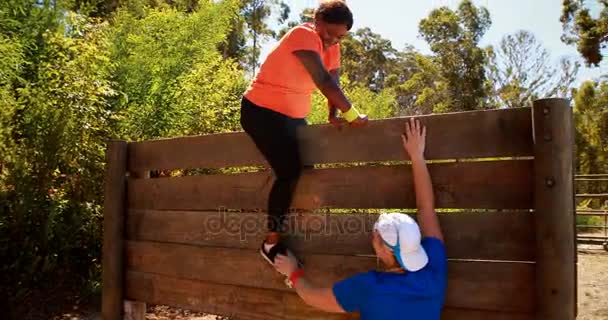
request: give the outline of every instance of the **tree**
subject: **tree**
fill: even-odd
[[[383,38],[378,34],[372,32],[370,28],[362,28],[353,33],[348,35],[342,42],[342,58],[341,69],[349,75],[349,80],[366,86],[373,91],[378,92],[385,88],[386,82],[389,75],[393,73],[398,57],[398,51],[392,45],[391,41]]]
[[[552,65],[549,53],[531,32],[525,31],[520,31],[504,37],[497,48],[488,47],[488,54],[489,58],[487,71],[492,88],[491,97],[495,99],[498,106],[505,107],[523,107],[528,105],[532,100],[545,97],[568,97],[571,86],[575,80],[580,64],[570,59],[562,58],[559,66]]]
[[[433,60],[440,66],[439,71],[446,84],[447,93],[449,100],[450,110],[457,111],[471,110],[483,108],[486,95],[487,95],[486,84],[485,66],[487,57],[485,51],[478,46],[479,41],[491,24],[491,20],[487,9],[483,7],[478,8],[469,0],[463,0],[456,11],[443,7],[433,10],[428,17],[422,20],[419,26],[421,35],[429,44],[434,54]]]
[[[112,113],[107,102],[115,93],[109,80],[113,70],[108,55],[108,43],[104,33],[106,26],[68,11],[55,17],[57,8],[64,8],[64,3],[59,1],[47,7],[23,2],[24,8],[2,13],[11,14],[12,26],[4,24],[5,29],[0,34],[0,79],[1,85],[0,140],[0,254],[3,258],[0,269],[6,276],[0,278],[0,300],[14,303],[23,297],[30,288],[64,270],[80,276],[97,274],[95,261],[99,259],[101,230],[98,218],[101,212],[101,185],[97,182],[103,179],[104,146],[113,131]],[[10,288],[20,287],[8,295]],[[42,16],[49,19],[41,21]]]
[[[563,26],[562,42],[569,44],[576,44],[578,50],[589,66],[598,66],[603,59],[601,51],[605,47],[608,40],[608,0],[596,0],[602,7],[598,18],[592,18],[589,8],[584,6],[584,0],[563,0],[562,7],[562,13],[560,20]]]
[[[574,90],[574,117],[576,134],[575,137],[576,157],[575,162],[575,172],[584,174],[603,173],[608,173],[608,82],[585,81],[579,88]],[[577,183],[576,190],[577,193],[604,193],[608,192],[608,186],[602,184],[592,183]],[[582,206],[590,206],[595,208],[607,205],[601,201],[588,199],[577,205]],[[592,224],[584,220],[585,224]]]
[[[219,63],[223,58],[216,48],[229,32],[231,18],[237,7],[235,2],[224,1],[216,4],[209,2],[201,2],[198,11],[189,14],[172,9],[149,9],[143,17],[139,18],[126,11],[119,11],[115,18],[110,34],[112,60],[116,67],[114,78],[119,94],[112,105],[121,112],[121,135],[134,139],[143,139],[180,134],[179,128],[183,128],[183,117],[189,116],[189,111],[200,114],[186,108],[195,104],[180,105],[184,86],[190,85],[181,81],[183,77],[194,76],[190,74],[196,70],[207,73],[208,69],[199,65],[215,66],[213,77],[209,77],[205,84],[218,90],[218,93],[207,91],[211,94],[220,94],[219,83],[225,84],[223,78],[233,79],[231,86],[238,86],[242,78],[242,74],[231,67],[232,61]],[[197,101],[201,103],[208,96],[200,96]]]
[[[574,90],[574,115],[576,130],[576,141],[577,153],[576,172],[583,173],[604,173],[608,171],[608,82],[585,81],[578,89]]]
[[[25,62],[23,48],[19,42],[0,34],[0,182],[4,173],[6,165],[10,160],[10,154],[13,146],[12,135],[13,119],[15,115],[16,107],[16,98],[13,93],[20,80],[20,72]]]
[[[299,20],[291,21],[287,22],[286,26],[279,30],[275,37],[277,40],[282,38],[289,30],[301,24],[308,23],[312,23],[314,20],[314,9],[312,8],[304,8],[302,12],[299,15]]]
[[[239,0],[239,14],[233,17],[231,22],[232,28],[231,32],[227,35],[226,39],[219,47],[225,58],[235,58],[240,62],[243,68],[249,70],[253,76],[259,64],[259,60],[261,44],[266,40],[277,36],[277,32],[269,27],[268,20],[274,15],[276,15],[278,24],[281,25],[285,23],[290,13],[290,7],[282,0]],[[250,40],[252,46],[247,46]]]
[[[396,100],[396,106],[395,115],[424,114],[434,112],[448,112],[449,106],[447,92],[447,84],[441,73],[439,64],[433,59],[417,52],[412,46],[408,45],[402,50],[395,49],[390,41],[373,32],[368,28],[362,28],[346,37],[342,42],[342,69],[347,75],[350,82],[365,86],[373,92],[380,93],[384,90],[389,90]]]
[[[61,274],[75,281],[84,280],[78,286],[89,291],[99,284],[100,270],[102,205],[105,145],[109,139],[117,138],[135,141],[152,137],[219,132],[238,129],[239,100],[245,85],[243,73],[233,59],[224,59],[217,47],[229,31],[231,18],[239,11],[235,1],[201,1],[191,10],[159,1],[158,7],[140,6],[144,1],[128,0],[129,7],[120,7],[108,21],[74,12],[70,0],[26,1],[0,1],[0,214],[0,301],[16,307],[29,290],[42,284],[52,287]],[[13,311],[10,307],[2,311],[10,317]],[[176,4],[189,2],[171,1]]]
[[[448,83],[441,73],[441,66],[430,57],[429,57],[413,51],[410,54],[414,62],[411,72],[411,76],[399,84],[395,88],[397,98],[399,102],[400,110],[401,115],[408,115],[450,112],[451,102],[448,89]]]

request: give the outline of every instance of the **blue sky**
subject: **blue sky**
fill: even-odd
[[[561,42],[562,27],[559,21],[562,0],[474,0],[475,4],[487,7],[492,19],[492,25],[485,35],[481,42],[482,46],[498,44],[503,36],[523,29],[530,31],[538,38],[549,51],[555,62],[561,57],[568,56],[581,60],[574,46],[569,46]],[[428,45],[418,36],[418,22],[429,14],[432,9],[445,5],[456,8],[460,0],[347,0],[356,20],[353,30],[363,27],[369,27],[373,31],[392,41],[394,48],[403,49],[406,44],[410,44],[424,53],[430,53]],[[292,18],[295,20],[300,12],[307,7],[316,7],[318,0],[284,0],[292,9]],[[577,84],[588,79],[597,78],[603,73],[608,72],[608,65],[597,68],[587,68],[583,65],[579,73]],[[269,41],[264,44],[262,59],[275,42]]]

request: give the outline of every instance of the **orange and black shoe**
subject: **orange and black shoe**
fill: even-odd
[[[287,255],[287,248],[284,244],[284,243],[280,241],[273,246],[267,251],[265,249],[265,241],[263,241],[260,247],[260,253],[263,258],[270,264],[274,267],[274,260],[277,254]]]
[[[274,259],[278,254],[287,255],[288,250],[283,242],[279,242],[273,246],[266,252],[264,245],[266,241],[263,241],[260,248],[260,253],[263,258],[274,268]],[[293,288],[293,283],[289,279],[289,275],[282,275],[285,276],[284,282],[288,288]],[[302,267],[302,263],[298,260],[298,266]]]

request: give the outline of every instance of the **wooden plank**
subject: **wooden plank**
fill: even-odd
[[[608,216],[608,212],[578,212],[577,210],[576,215],[579,216]]]
[[[533,111],[535,144],[534,148],[535,160],[535,174],[534,191],[535,215],[537,271],[536,283],[537,315],[538,319],[572,320],[576,318],[576,242],[573,188],[573,157],[574,129],[572,117],[572,109],[565,99],[544,99],[533,102]]]
[[[441,318],[443,320],[535,320],[534,315],[530,313],[522,313],[500,312],[493,312],[470,309],[447,308],[443,310]]]
[[[593,244],[604,245],[604,250],[608,251],[608,237],[602,237],[584,236],[580,236],[576,238],[576,239],[578,243],[587,244]]]
[[[125,300],[124,303],[124,320],[145,320],[146,308],[146,302],[131,301]]]
[[[532,132],[530,118],[530,108],[520,108],[420,116],[421,121],[429,127],[428,133],[426,155],[428,159],[474,158],[518,156],[532,156]],[[187,168],[224,167],[263,164],[263,158],[245,133],[241,132],[129,143],[129,170],[149,170]],[[329,125],[319,125],[302,128],[300,136],[303,157],[306,164],[321,163],[383,161],[404,159],[400,138],[406,118],[388,119],[371,121],[366,128],[346,129],[339,131]]]
[[[130,171],[129,173],[129,177],[131,178],[138,179],[149,179],[150,177],[150,171]]]
[[[601,213],[608,213],[608,209],[594,209],[581,208],[576,210],[577,215],[579,212],[588,213],[592,213],[596,212]]]
[[[181,279],[159,275],[136,272],[127,272],[126,295],[130,298],[154,304],[171,305],[212,314],[228,316],[232,319],[262,320],[273,319],[349,319],[343,315],[327,314],[313,309],[307,306],[291,293],[287,293],[280,291],[238,286],[217,284]]]
[[[575,178],[608,178],[608,174],[577,174],[579,175],[575,175]]]
[[[608,240],[608,237],[606,236],[586,236],[580,235],[579,237],[578,235],[578,240],[600,240],[604,241]]]
[[[201,247],[160,243],[127,241],[126,265],[128,270],[149,273],[161,274],[178,278],[205,281],[215,283],[279,290],[289,290],[284,284],[281,276],[264,262],[256,250]],[[520,312],[532,312],[534,305],[534,264],[518,263],[449,261],[448,289],[445,306],[461,308],[472,308],[484,310]],[[376,258],[348,256],[309,254],[298,254],[311,280],[320,285],[330,286],[335,282],[357,273],[376,269]]]
[[[326,207],[343,208],[415,208],[415,197],[410,166],[396,165],[394,166],[370,166],[309,170],[304,173],[298,185],[292,206],[296,208],[313,209]],[[266,199],[273,181],[269,172],[250,173],[223,175],[208,175],[172,178],[144,179],[128,180],[129,208],[138,209],[181,210],[215,210],[219,208],[238,209],[258,209],[266,207]],[[429,165],[435,193],[436,206],[440,208],[482,208],[505,209],[528,209],[532,207],[532,161],[528,160],[508,161],[467,162]]]
[[[608,193],[603,193],[605,194],[577,194],[576,197],[577,198],[597,199],[602,200],[608,200]]]
[[[123,253],[124,243],[123,232],[125,209],[125,197],[127,150],[127,143],[123,141],[109,141],[106,156],[106,172],[104,182],[104,209],[102,263],[102,316],[104,320],[121,320],[123,308]]]
[[[127,215],[126,236],[129,240],[164,242],[220,247],[227,247],[247,249],[257,249],[265,236],[266,214],[262,212],[230,212],[222,211],[206,212],[184,211],[148,211],[130,210]],[[522,261],[534,261],[534,252],[533,213],[517,212],[503,212],[499,213],[453,213],[439,214],[449,258],[467,259]],[[287,216],[285,233],[290,235],[289,244],[295,251],[306,253],[323,253],[343,255],[370,255],[374,253],[370,243],[371,231],[378,214],[339,214],[306,213]]]
[[[359,319],[358,314],[335,314],[318,311],[308,306],[294,293],[281,291],[210,283],[192,280],[181,279],[154,274],[135,272],[127,272],[126,295],[130,298],[140,300],[155,304],[165,304],[208,313],[227,316],[235,320],[239,319],[256,320],[296,320],[312,319],[334,320]],[[531,320],[534,318],[529,314],[515,313],[502,313],[489,311],[454,308],[446,307],[442,313],[442,320]]]

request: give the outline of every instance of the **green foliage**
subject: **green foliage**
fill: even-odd
[[[583,226],[603,226],[604,224],[604,220],[602,217],[596,216],[582,216],[578,215],[577,217],[576,215],[576,225]],[[582,231],[591,232],[596,232],[602,229],[592,228],[580,228],[580,227],[576,229],[580,232]]]
[[[285,28],[278,32],[274,30],[270,27],[269,21],[272,16],[276,17],[278,25],[284,24],[289,16],[290,12],[290,7],[282,0],[238,0],[238,9],[239,15],[234,17],[230,23],[233,27],[231,31],[227,36],[226,41],[220,45],[220,50],[225,58],[233,58],[238,61],[243,69],[250,71],[250,75],[253,76],[259,64],[259,60],[261,45],[267,40],[273,38],[278,38],[284,34]]]
[[[279,31],[275,36],[276,39],[280,39],[292,28],[305,23],[312,23],[314,20],[314,9],[312,8],[305,8],[299,15],[299,20],[293,21],[288,21],[286,26],[279,30]]]
[[[243,74],[234,60],[223,58],[217,48],[230,30],[230,22],[237,12],[237,1],[197,2],[192,6],[157,4],[153,6],[133,6],[138,1],[130,1],[109,20],[98,20],[67,10],[75,4],[65,1],[35,3],[26,1],[7,3],[0,3],[0,106],[0,263],[0,299],[13,306],[17,305],[30,290],[61,276],[90,281],[98,286],[100,274],[102,204],[105,144],[110,138],[137,140],[163,136],[219,132],[238,129],[238,105],[246,84]]]
[[[394,49],[390,41],[373,32],[368,28],[362,28],[351,34],[342,41],[343,60],[342,67],[349,76],[349,81],[360,83],[377,92],[381,91],[386,85],[386,80],[389,75],[395,73],[396,65],[398,62],[398,50]]]
[[[587,81],[582,84],[579,89],[574,90],[574,115],[576,135],[575,134],[576,152],[575,172],[580,174],[607,173],[608,171],[608,83],[604,82],[599,83],[591,81]],[[604,183],[590,182],[577,182],[576,189],[576,193],[608,193],[608,184]],[[599,208],[608,204],[599,200],[586,199],[579,201],[578,207]]]
[[[13,146],[11,138],[11,120],[15,111],[15,98],[12,94],[15,84],[21,80],[19,76],[19,70],[25,62],[23,49],[20,43],[4,36],[0,34],[0,177],[3,175],[2,164],[7,162],[10,156],[9,153]]]
[[[576,172],[581,173],[603,173],[608,172],[608,144],[608,83],[604,82],[600,83],[588,81],[582,84],[580,88],[574,91],[574,115],[577,133],[576,136],[577,155]]]
[[[578,50],[588,65],[598,66],[603,58],[601,51],[606,45],[608,38],[608,0],[598,0],[598,3],[603,7],[598,17],[594,19],[591,15],[589,9],[585,7],[584,0],[563,0],[562,5],[562,13],[560,20],[563,26],[563,30],[562,41],[568,44],[576,44]]]
[[[141,19],[126,10],[120,10],[114,19],[112,30],[108,33],[112,43],[111,52],[112,61],[116,66],[114,77],[120,96],[115,105],[121,112],[121,135],[133,139],[145,139],[181,133],[185,123],[193,123],[186,118],[201,114],[197,109],[203,105],[205,96],[194,97],[191,85],[182,83],[183,77],[195,79],[200,83],[205,82],[207,92],[219,97],[221,93],[234,92],[243,88],[241,73],[235,69],[230,61],[222,62],[222,56],[216,49],[219,43],[223,41],[229,31],[229,25],[236,9],[234,2],[224,2],[217,4],[205,2],[199,4],[199,11],[189,14],[172,9],[147,9]],[[191,99],[185,105],[180,102],[182,98]],[[191,101],[198,99],[198,103]]]
[[[366,86],[371,91],[382,95],[385,91],[396,100],[396,109],[392,116],[436,112],[443,112],[447,111],[447,105],[443,102],[447,97],[446,85],[439,71],[439,65],[430,58],[418,53],[412,47],[407,47],[402,51],[395,49],[389,40],[384,39],[378,34],[374,33],[368,28],[363,28],[348,36],[342,41],[342,69],[348,76],[350,83]]]
[[[397,106],[394,94],[391,90],[384,90],[380,92],[374,92],[364,85],[359,83],[352,83],[348,80],[349,76],[346,74],[342,76],[342,87],[345,94],[361,113],[368,115],[370,119],[379,119],[393,117],[397,114]],[[307,120],[310,124],[324,124],[328,123],[328,104],[326,98],[318,91],[312,96],[312,110]]]
[[[486,86],[486,77],[484,68],[486,64],[487,58],[484,50],[478,47],[478,43],[491,24],[489,13],[485,7],[478,8],[470,0],[463,0],[456,11],[443,7],[433,10],[428,17],[420,21],[420,34],[429,44],[435,55],[434,60],[440,67],[439,72],[447,90],[447,100],[441,103],[450,106],[450,111],[462,111],[479,109],[485,107],[484,103],[487,95]]]
[[[104,143],[112,126],[107,100],[114,94],[108,79],[112,71],[107,52],[108,44],[103,33],[104,25],[93,26],[89,21],[74,15],[67,15],[64,22],[70,25],[69,29],[48,30],[41,34],[35,63],[22,74],[14,75],[13,84],[8,93],[9,113],[3,117],[3,136],[4,146],[0,179],[0,222],[2,273],[11,277],[2,278],[2,287],[26,289],[61,270],[70,270],[82,274],[95,273],[100,251],[101,184],[97,182],[103,180],[103,165]],[[2,300],[14,301],[23,297],[13,295]],[[12,291],[3,289],[4,294]]]
[[[449,112],[451,106],[447,88],[448,83],[442,75],[440,66],[431,58],[415,52],[413,56],[415,62],[412,76],[402,83],[398,85],[396,89],[400,97],[408,97],[408,101],[402,113],[411,115],[416,114],[441,113]]]
[[[229,60],[225,60],[215,55],[207,60],[200,61],[194,65],[190,72],[183,74],[177,81],[172,101],[172,108],[179,111],[179,115],[173,119],[173,129],[168,135],[188,135],[203,134],[241,130],[239,122],[241,97],[247,86],[243,73],[236,64]]]

